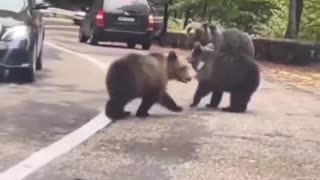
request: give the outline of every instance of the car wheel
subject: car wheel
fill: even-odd
[[[127,47],[131,49],[134,49],[136,45],[136,44],[131,42],[127,42]]]
[[[35,81],[35,69],[33,68],[25,68],[27,69],[23,69],[23,81],[27,83],[31,83]]]
[[[94,32],[94,30],[92,27],[91,29],[89,41],[90,44],[93,45],[97,45],[98,43],[97,37],[96,36]]]
[[[31,83],[35,81],[35,74],[37,63],[38,58],[36,56],[36,48],[34,48],[34,51],[32,55],[33,60],[32,61],[32,65],[29,67],[22,69],[22,76],[23,74],[22,78],[23,82],[27,83]]]
[[[151,41],[147,42],[146,42],[142,44],[142,49],[145,50],[149,50],[151,46]]]
[[[38,71],[42,70],[43,66],[42,61],[42,54],[43,50],[41,47],[41,50],[39,54],[39,57],[37,58],[36,65],[35,69]]]

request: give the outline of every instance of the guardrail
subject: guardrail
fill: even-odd
[[[64,10],[66,9],[54,8],[47,8],[49,9],[41,10],[41,11],[45,16],[54,17],[56,17],[58,15],[62,15],[70,17],[74,17],[75,13],[74,11]]]
[[[68,10],[57,8],[49,7],[51,8],[49,8],[45,10],[41,10],[42,13],[47,16],[51,16],[55,17],[57,15],[62,15],[70,17],[74,17],[76,13],[76,12]],[[163,17],[161,16],[155,16],[154,19],[155,23],[161,23],[163,21]]]

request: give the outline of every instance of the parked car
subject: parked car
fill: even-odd
[[[73,18],[73,21],[75,25],[80,25],[82,21],[86,14],[84,11],[78,10],[80,11],[76,11]]]
[[[81,9],[87,13],[83,20],[80,26],[79,35],[79,42],[88,42],[93,45],[97,45],[99,41],[122,42],[127,43],[128,48],[135,48],[135,44],[141,44],[143,49],[148,50],[151,46],[152,42],[152,38],[154,34],[154,20],[152,11],[153,11],[148,2],[148,0],[94,0],[92,7],[88,8],[83,8]]]
[[[6,1],[2,0],[0,3],[0,73],[1,77],[6,77],[17,72],[23,73],[23,77],[25,81],[31,82],[35,80],[35,70],[42,70],[42,56],[43,42],[45,33],[44,29],[44,25],[40,9],[46,9],[49,5],[42,3],[36,4],[34,0],[14,0]]]

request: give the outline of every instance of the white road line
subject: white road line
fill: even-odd
[[[54,44],[47,41],[46,40],[45,44],[52,47],[57,49],[74,55],[82,58],[95,65],[96,65],[96,67],[104,71],[106,71],[107,67],[107,65],[96,59],[91,57],[91,56],[73,51]]]
[[[78,129],[62,138],[62,139],[34,153],[26,159],[17,164],[6,171],[0,174],[0,180],[22,180],[30,175],[34,172],[47,164],[57,158],[68,152],[86,140],[111,123],[111,120],[105,116],[104,112],[101,113],[84,125]],[[80,57],[85,59],[89,62],[97,66],[100,70],[105,70],[104,66],[106,65],[91,57],[84,54],[81,54],[55,45],[47,41],[46,44],[52,47],[57,49]]]

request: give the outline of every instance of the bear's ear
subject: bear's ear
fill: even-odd
[[[176,61],[178,60],[178,58],[175,52],[176,51],[171,51],[168,53],[168,57],[167,58],[169,62]]]
[[[193,53],[196,54],[200,54],[202,51],[202,45],[198,42],[196,42],[193,49]]]
[[[211,32],[213,32],[217,30],[217,26],[216,26],[212,24],[208,25],[208,27],[209,28]]]
[[[202,22],[202,27],[205,29],[207,29],[209,25],[207,24],[209,23],[204,22],[203,24]]]

